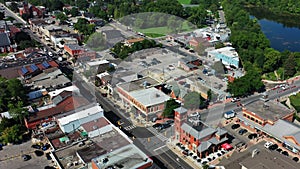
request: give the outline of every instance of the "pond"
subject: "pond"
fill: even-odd
[[[289,15],[277,15],[268,11],[263,9],[253,8],[248,8],[247,10],[250,14],[252,19],[253,18],[257,18],[258,21],[261,27],[261,29],[266,36],[270,41],[271,47],[275,49],[280,51],[289,50],[295,52],[300,52],[300,23],[299,21],[300,17],[293,16]]]

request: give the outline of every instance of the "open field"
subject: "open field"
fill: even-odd
[[[190,4],[191,2],[191,0],[177,0],[182,4]]]

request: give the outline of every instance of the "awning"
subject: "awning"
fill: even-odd
[[[233,148],[230,144],[226,143],[225,143],[220,146],[226,150],[229,150]]]

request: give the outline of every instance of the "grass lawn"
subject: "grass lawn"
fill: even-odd
[[[149,37],[154,38],[165,36],[164,34],[150,33],[144,33],[145,35]]]
[[[290,97],[291,105],[298,111],[296,112],[300,112],[300,93],[298,93],[298,94],[290,96],[289,99]]]
[[[191,0],[177,0],[182,4],[190,4],[191,2]]]
[[[277,79],[277,78],[274,73],[275,72],[269,72],[271,73],[267,73],[262,76],[262,79],[276,81]]]
[[[164,36],[168,34],[172,33],[172,30],[171,30],[165,26],[163,27],[155,27],[143,29],[135,28],[134,29],[139,32],[143,33],[148,36],[154,38]],[[190,31],[196,28],[193,28],[193,26],[191,26],[187,23],[189,22],[183,22],[182,25],[182,30],[180,32]]]

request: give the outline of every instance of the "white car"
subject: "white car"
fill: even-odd
[[[264,145],[264,147],[268,149],[269,147],[273,145],[273,143],[271,142],[266,142]]]
[[[48,52],[48,54],[51,58],[53,55],[53,53],[52,52]]]

